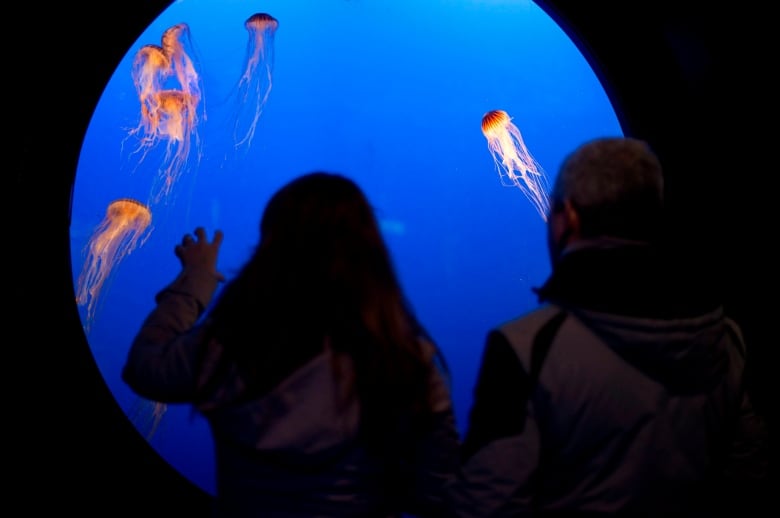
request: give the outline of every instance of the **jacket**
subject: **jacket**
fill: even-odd
[[[431,398],[434,402],[435,422],[428,436],[415,445],[408,459],[399,459],[401,474],[388,483],[388,467],[364,448],[357,436],[361,410],[356,399],[342,399],[344,384],[351,374],[351,360],[326,350],[298,368],[265,396],[239,405],[220,405],[242,390],[243,384],[234,367],[206,401],[197,402],[213,433],[216,461],[216,491],[213,515],[221,517],[306,518],[315,517],[377,517],[400,516],[401,511],[436,517],[444,505],[444,488],[456,471],[459,440],[447,383],[432,361],[429,379]],[[176,280],[156,295],[156,304],[132,342],[121,377],[139,396],[162,403],[191,403],[220,363],[222,347],[204,339],[204,323],[198,321],[216,289],[217,279],[203,272],[183,271]],[[334,365],[343,375],[335,376]]]
[[[767,475],[767,432],[763,420],[754,412],[744,382],[746,346],[739,328],[696,281],[648,246],[607,241],[589,243],[564,255],[538,293],[542,306],[488,332],[463,447],[464,464],[451,494],[458,517],[493,517],[542,515],[721,516],[727,503],[740,505],[740,491],[765,482]]]

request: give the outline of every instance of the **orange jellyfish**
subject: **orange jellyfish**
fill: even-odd
[[[134,153],[140,153],[138,164],[144,161],[149,153],[164,141],[165,152],[158,170],[158,177],[149,200],[155,203],[171,193],[173,186],[187,166],[193,147],[197,150],[195,157],[197,163],[201,159],[200,144],[197,127],[203,111],[200,79],[191,56],[192,48],[188,25],[181,23],[168,29],[163,33],[161,46],[150,44],[142,46],[136,54],[133,63],[132,76],[141,106],[141,119],[138,126],[128,134],[138,137],[139,144]]]
[[[176,77],[182,90],[191,96],[193,100],[200,100],[201,96],[200,77],[196,70],[192,56],[195,53],[190,34],[189,27],[186,23],[180,23],[167,29],[163,34],[161,41],[163,50],[170,60],[172,70]]]
[[[164,87],[165,82],[171,71],[171,62],[162,47],[152,44],[142,46],[134,57],[132,68],[132,76],[141,105],[143,131],[148,134],[154,131],[149,122],[150,113],[154,113],[156,109],[157,95]]]
[[[529,152],[525,145],[523,138],[519,130],[512,122],[508,113],[502,110],[493,110],[488,112],[483,116],[481,126],[483,134],[488,142],[488,147],[498,170],[502,184],[509,186],[516,186],[523,192],[540,215],[546,221],[549,208],[548,181],[545,171]]]
[[[139,431],[143,434],[147,441],[151,441],[155,436],[161,425],[168,408],[166,403],[153,401],[138,397],[132,407],[130,413],[130,417]]]
[[[130,135],[138,135],[141,139],[139,150],[147,152],[156,144],[157,129],[154,118],[158,111],[158,104],[159,92],[164,89],[165,82],[171,71],[170,61],[162,47],[150,44],[140,48],[134,56],[131,73],[141,107],[141,119],[137,128],[131,130]],[[144,152],[141,161],[146,156]]]
[[[145,242],[151,231],[151,212],[147,206],[133,199],[123,198],[109,204],[104,219],[96,228],[84,250],[85,260],[77,282],[76,295],[77,304],[85,308],[85,329],[88,330],[94,318],[100,293],[112,273],[123,258]]]
[[[238,148],[245,144],[250,147],[257,125],[272,88],[272,79],[274,64],[274,41],[275,33],[278,27],[278,21],[270,15],[265,13],[255,13],[245,21],[245,27],[249,33],[243,73],[236,87],[236,96],[237,110],[235,118],[234,135],[235,147]]]
[[[193,142],[199,148],[199,140],[196,130],[197,118],[196,103],[190,94],[180,90],[164,90],[155,95],[154,110],[149,113],[148,122],[153,132],[151,137],[155,143],[160,140],[166,141],[165,155],[154,184],[151,200],[156,203],[171,194],[173,188],[186,166],[190,155]],[[196,152],[199,160],[200,151]]]

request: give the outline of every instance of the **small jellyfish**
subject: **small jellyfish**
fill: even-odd
[[[85,260],[77,282],[76,293],[76,301],[78,305],[85,308],[85,329],[88,331],[94,318],[102,289],[118,265],[124,258],[148,239],[151,231],[151,212],[147,206],[133,199],[121,198],[109,204],[104,218],[94,231],[84,250]]]
[[[138,431],[143,434],[146,440],[150,441],[154,438],[161,426],[168,407],[166,403],[153,401],[138,397],[131,408],[129,414],[130,419],[135,425]]]
[[[243,145],[250,146],[254,136],[258,122],[269,97],[272,87],[272,80],[274,65],[274,41],[275,33],[278,27],[278,21],[270,15],[265,13],[256,13],[249,17],[244,24],[249,34],[242,74],[237,84],[235,92],[236,112],[234,118],[234,142],[237,149]]]
[[[488,112],[483,116],[481,126],[483,134],[487,140],[489,150],[497,167],[502,184],[517,187],[523,192],[540,215],[546,221],[549,208],[548,181],[545,171],[530,153],[526,147],[522,136],[519,130],[512,122],[508,113],[502,110],[493,110]]]

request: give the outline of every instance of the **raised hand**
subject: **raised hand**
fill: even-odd
[[[223,234],[221,230],[216,230],[211,242],[209,243],[204,227],[197,227],[194,232],[194,237],[190,233],[183,236],[181,244],[176,245],[174,252],[179,259],[184,270],[201,270],[215,275],[220,281],[224,281],[224,277],[217,269],[217,260],[220,248],[223,238]]]

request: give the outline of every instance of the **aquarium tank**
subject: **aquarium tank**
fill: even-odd
[[[215,493],[212,442],[204,419],[185,405],[167,405],[138,398],[120,380],[120,371],[135,332],[153,306],[155,293],[175,277],[181,265],[172,250],[177,242],[197,226],[225,232],[218,267],[229,279],[249,256],[258,239],[260,215],[270,194],[292,178],[316,170],[342,173],[358,182],[371,200],[410,303],[446,358],[459,429],[464,430],[484,340],[490,328],[538,306],[533,290],[550,274],[544,236],[548,190],[565,155],[588,138],[622,134],[619,120],[599,76],[566,31],[535,2],[528,0],[182,0],[171,3],[140,35],[117,65],[99,100],[83,140],[72,192],[70,234],[74,294],[86,339],[105,383],[128,419],[162,458],[204,491]]]

